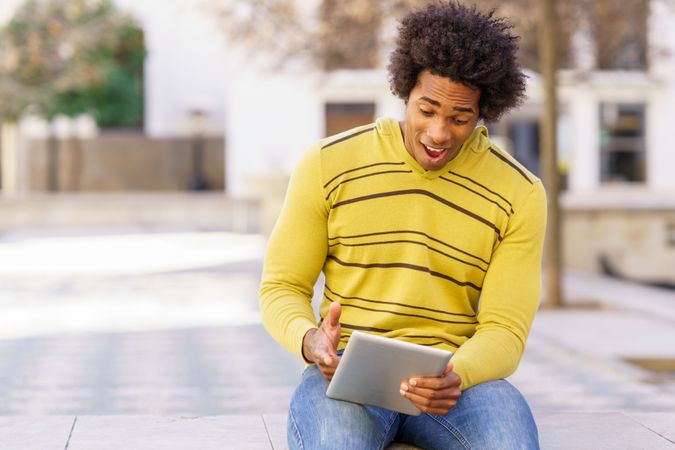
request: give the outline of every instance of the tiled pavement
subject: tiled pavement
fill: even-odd
[[[210,232],[88,236],[6,237],[0,248],[0,306],[0,415],[115,414],[205,415],[250,412],[279,412],[286,408],[291,387],[296,383],[303,364],[291,355],[279,349],[260,324],[256,296],[264,242],[261,237]],[[49,251],[71,252],[67,261]],[[46,255],[39,260],[32,259],[40,246]]]
[[[210,450],[286,450],[285,414],[248,415],[231,415],[190,417],[128,416],[47,416],[36,418],[21,416],[0,417],[0,444],[3,450],[183,450],[189,449]],[[675,413],[578,413],[552,412],[537,415],[541,449],[548,450],[671,450],[675,447]],[[420,450],[404,444],[394,444],[386,450]]]
[[[278,351],[260,325],[245,325],[236,327],[200,328],[162,331],[113,333],[90,333],[67,336],[29,338],[0,342],[0,413],[15,415],[72,414],[113,414],[206,415],[251,412],[278,412],[286,408],[290,387],[295,383],[302,364],[286,353]]]
[[[259,322],[255,298],[264,243],[260,237],[194,232],[77,237],[4,236],[0,243],[0,415],[76,415],[99,414],[200,416],[205,415],[283,413],[303,365],[269,339]],[[675,383],[630,366],[621,358],[640,356],[675,357],[675,292],[570,272],[566,278],[566,287],[571,300],[600,300],[602,309],[568,308],[561,310],[542,310],[537,317],[521,367],[511,380],[523,391],[535,411],[675,411]]]
[[[625,358],[661,358],[675,361],[675,291],[573,272],[568,272],[565,278],[565,289],[568,300],[567,307],[560,310],[542,310],[537,314],[522,363],[511,379],[525,394],[533,408],[543,410],[603,411],[614,410],[633,412],[675,411],[675,372],[654,373],[629,364]],[[597,303],[597,308],[587,308],[589,302]]]

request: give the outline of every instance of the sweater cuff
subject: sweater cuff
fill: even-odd
[[[452,370],[461,378],[460,390],[463,391],[473,386],[473,384],[470,379],[469,374],[467,361],[464,360],[461,355],[457,356],[453,355],[452,360],[454,369]]]
[[[293,337],[289,343],[292,347],[288,349],[294,354],[302,359],[306,364],[312,364],[304,356],[302,351],[303,341],[304,337],[308,331],[314,328],[318,328],[316,324],[308,320],[303,319],[299,319],[289,327],[290,331],[289,335]]]

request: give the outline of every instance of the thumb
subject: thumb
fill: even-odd
[[[332,302],[329,306],[329,310],[325,321],[328,326],[332,328],[336,328],[340,326],[340,322],[339,321],[341,313],[341,305],[337,302]]]

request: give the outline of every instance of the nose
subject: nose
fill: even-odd
[[[445,120],[438,118],[440,119],[433,120],[431,124],[427,127],[427,136],[431,139],[433,144],[439,146],[444,147],[448,144],[452,137],[449,125],[447,123]]]

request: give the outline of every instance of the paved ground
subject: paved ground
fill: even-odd
[[[184,450],[188,449],[211,450],[273,450],[287,450],[286,437],[286,416],[282,414],[240,415],[194,417],[124,416],[47,416],[38,418],[22,416],[0,416],[0,444],[3,450]],[[671,450],[675,447],[675,413],[579,413],[549,412],[537,414],[541,449],[548,450]],[[409,445],[394,443],[385,450],[420,450]]]
[[[147,415],[198,415],[283,413],[303,365],[275,344],[264,331],[258,319],[256,295],[264,241],[260,236],[194,231],[152,232],[129,229],[120,232],[6,233],[0,237],[0,415],[76,415],[99,414]],[[511,379],[523,391],[535,411],[580,411],[675,412],[675,373],[655,374],[628,364],[623,358],[652,357],[675,359],[675,291],[644,286],[576,273],[568,273],[564,282],[571,306],[562,310],[542,310],[537,317],[522,365]],[[586,308],[589,301],[598,302],[601,308]]]

